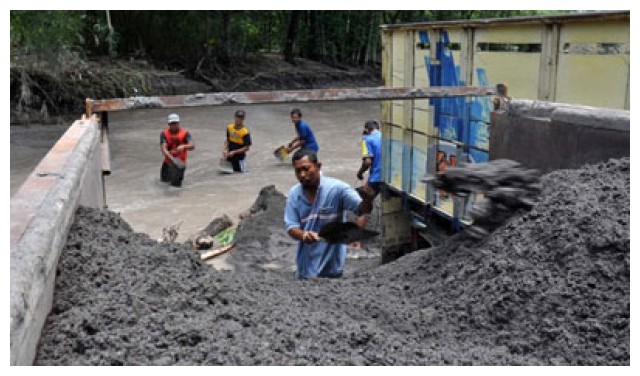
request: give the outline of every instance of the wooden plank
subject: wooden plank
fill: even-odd
[[[223,254],[228,252],[234,248],[236,244],[230,244],[205,253],[201,254],[201,260],[207,260],[211,258],[216,257]]]

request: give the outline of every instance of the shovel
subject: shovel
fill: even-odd
[[[335,243],[348,244],[380,235],[378,232],[361,228],[352,222],[331,222],[321,228],[318,234],[320,238],[328,243]]]
[[[180,169],[184,169],[185,167],[185,163],[180,159],[176,157],[170,157],[170,159],[172,163],[176,168]]]
[[[289,154],[286,147],[283,145],[275,149],[274,153],[273,153],[276,159],[277,159],[281,162],[284,162],[287,158],[289,155]]]
[[[226,174],[233,174],[234,172],[233,168],[232,163],[228,161],[224,158],[220,158],[218,168],[219,172]]]

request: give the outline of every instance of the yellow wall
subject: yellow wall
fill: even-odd
[[[536,99],[538,91],[540,57],[539,53],[488,52],[477,52],[475,59],[475,66],[484,68],[490,84],[495,85],[499,83],[505,83],[509,89],[509,96],[520,99]],[[474,75],[473,85],[478,86],[477,75]]]
[[[519,25],[517,26],[498,26],[487,28],[478,28],[475,32],[475,39],[476,43],[484,42],[491,43],[540,43],[542,36],[542,30],[540,25]]]
[[[594,23],[595,22],[588,22],[572,24],[564,24],[562,27],[562,33],[561,42],[571,42],[576,43],[580,42],[587,43],[608,42],[625,43],[630,43],[630,25],[628,20],[624,21],[610,21]]]
[[[563,53],[564,44],[574,45],[579,44],[622,43],[628,47],[630,40],[630,31],[628,23],[612,22],[605,22],[596,24],[588,23],[563,26],[561,31],[557,78],[556,95],[555,101],[603,107],[623,109],[628,107],[628,89],[630,70],[630,54],[609,55],[570,53]]]

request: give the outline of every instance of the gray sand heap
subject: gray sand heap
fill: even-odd
[[[295,251],[297,242],[289,237],[285,230],[283,220],[286,197],[272,185],[262,188],[256,200],[239,224],[234,239],[237,248],[229,254],[228,261],[234,265],[236,271],[245,272],[249,269],[256,269],[291,272],[287,275],[292,276],[295,269]]]
[[[216,365],[301,364],[440,365],[444,364],[475,365],[628,365],[630,361],[630,275],[630,159],[621,159],[573,170],[556,171],[541,178],[542,190],[530,212],[514,216],[479,243],[462,233],[441,247],[415,252],[389,264],[338,280],[296,281],[291,274],[248,267],[238,272],[218,272],[203,264],[186,246],[159,244],[142,234],[136,234],[116,213],[79,208],[59,263],[53,308],[42,334],[35,364]],[[252,242],[266,248],[279,246],[268,234],[257,234]]]

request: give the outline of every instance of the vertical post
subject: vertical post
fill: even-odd
[[[390,161],[391,155],[391,111],[392,101],[386,100],[381,102],[381,125],[383,148],[383,162],[382,166],[383,174],[383,181],[387,184],[389,184],[391,180],[391,165]],[[382,54],[382,76],[383,86],[390,87],[392,83],[392,47],[392,33],[387,30],[383,30],[381,34]]]
[[[108,131],[109,130],[108,123],[108,112],[105,111],[100,113],[100,136],[101,158],[102,173],[101,174],[101,180],[103,195],[103,208],[106,209],[108,208],[107,202],[107,198],[105,176],[110,175],[111,171],[110,164],[110,153]]]
[[[111,22],[110,11],[106,9],[106,17],[108,29],[108,38],[107,43],[109,51],[108,50],[110,58],[115,56],[113,49],[114,46],[113,39],[114,30]]]
[[[556,95],[556,85],[557,67],[559,59],[560,49],[560,24],[552,24],[550,25],[544,25],[542,31],[542,43],[539,74],[538,99],[548,101],[555,101]]]
[[[474,63],[475,43],[475,28],[464,28],[464,36],[463,43],[461,47],[461,75],[464,81],[466,86],[472,86],[473,84]]]
[[[388,100],[381,101],[381,112],[382,150],[382,176],[384,183],[384,191],[391,180],[391,143],[392,131],[391,120],[392,102]],[[381,243],[381,261],[384,262],[391,251],[391,239],[394,235],[390,220],[392,211],[391,205],[392,199],[388,193],[381,196],[381,221],[382,226]],[[388,87],[392,86],[393,63],[392,58],[392,32],[389,30],[382,30],[381,34],[382,76],[383,86]]]
[[[402,188],[407,195],[411,193],[412,186],[411,182],[413,174],[413,148],[414,116],[413,117],[414,99],[403,101],[404,134],[403,141],[405,145],[404,151],[408,154],[402,160],[408,164],[403,166],[403,181]],[[414,87],[415,80],[414,77],[414,67],[415,61],[414,57],[415,49],[415,31],[411,30],[405,33],[404,38],[404,78],[404,87]]]
[[[91,116],[93,112],[93,100],[90,98],[86,98],[85,101],[85,114],[87,118],[91,117]]]

